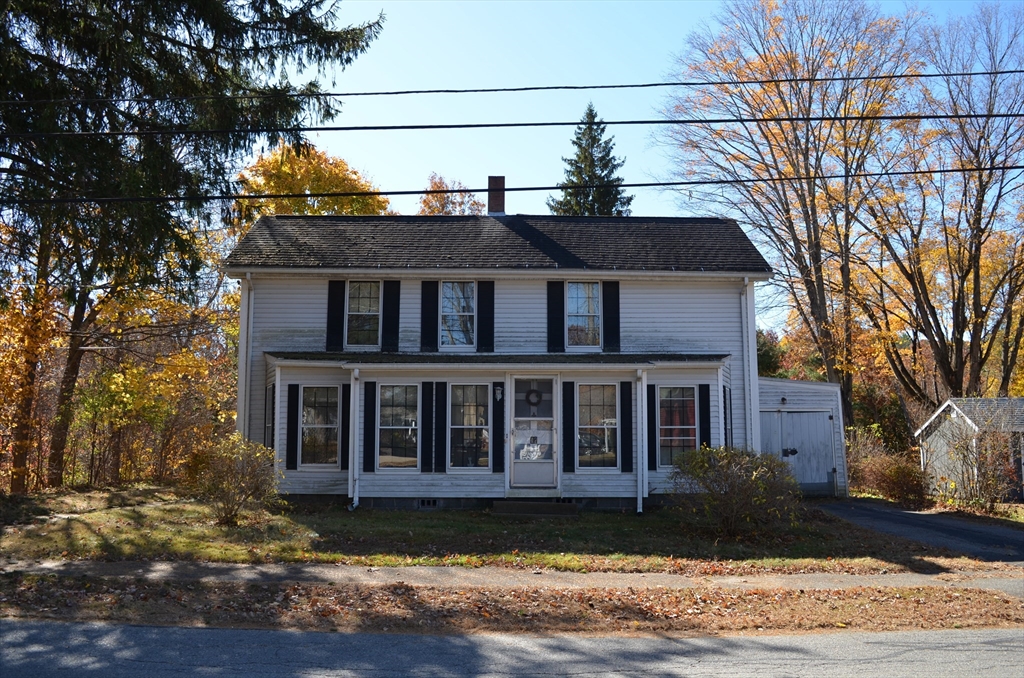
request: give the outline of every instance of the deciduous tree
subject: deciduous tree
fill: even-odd
[[[420,197],[419,215],[480,215],[484,213],[485,207],[483,203],[477,199],[474,193],[468,191],[466,186],[456,180],[446,181],[444,177],[432,172],[428,182],[427,191],[461,191],[456,193],[441,192],[437,193],[426,193]]]

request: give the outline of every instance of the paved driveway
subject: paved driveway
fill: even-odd
[[[866,528],[915,540],[932,546],[941,547],[966,554],[987,562],[1005,562],[1024,566],[1024,530],[998,526],[939,514],[930,514],[884,505],[868,500],[849,499],[844,501],[820,504],[819,508],[835,516]]]

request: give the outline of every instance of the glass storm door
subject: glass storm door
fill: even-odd
[[[550,378],[515,378],[514,383],[514,397],[512,407],[511,473],[510,487],[556,488],[557,484],[554,414],[554,380]]]

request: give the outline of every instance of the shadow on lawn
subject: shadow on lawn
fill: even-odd
[[[519,557],[527,567],[532,563],[572,569],[573,556],[592,556],[599,560],[619,561],[619,569],[650,570],[686,570],[688,561],[764,561],[764,567],[785,567],[787,561],[810,559],[824,562],[817,569],[843,571],[839,561],[869,558],[923,574],[938,574],[949,570],[931,558],[959,555],[909,540],[863,529],[820,511],[811,504],[802,505],[798,524],[772,533],[730,540],[716,534],[704,516],[678,508],[663,508],[642,514],[585,512],[574,518],[529,519],[501,517],[478,511],[379,511],[360,509],[351,513],[335,505],[316,506],[303,505],[288,516],[317,535],[311,545],[316,554],[353,556],[392,555],[396,560],[446,557],[457,563],[459,556],[479,559],[484,564],[499,561],[513,565]]]

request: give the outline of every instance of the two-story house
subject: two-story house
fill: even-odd
[[[492,214],[487,216],[263,217],[227,257],[227,274],[241,281],[238,429],[276,450],[283,473],[282,492],[347,495],[354,504],[463,506],[504,498],[550,497],[642,509],[645,497],[667,491],[673,462],[681,452],[705,444],[760,448],[753,283],[770,278],[771,268],[733,220],[658,218],[583,218]]]

